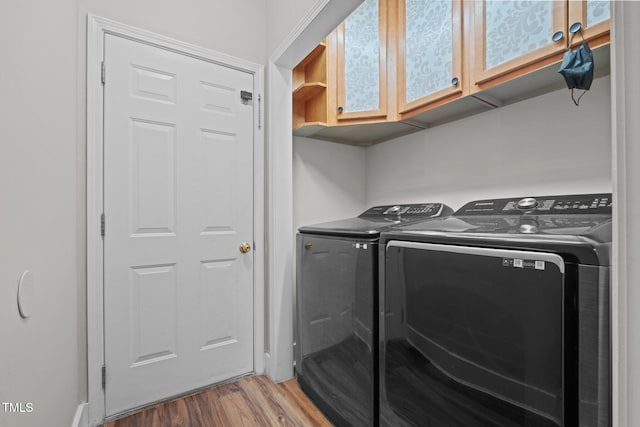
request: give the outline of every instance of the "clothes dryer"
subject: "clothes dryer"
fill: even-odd
[[[439,203],[377,206],[367,210],[358,217],[301,227],[297,236],[297,272],[296,289],[297,311],[295,359],[297,379],[302,389],[333,423],[340,426],[369,426],[377,424],[377,349],[378,241],[380,233],[395,226],[451,214],[453,209]]]
[[[404,226],[381,234],[380,332],[380,407],[381,425],[446,426],[607,427],[611,425],[609,285],[610,281],[610,251],[612,239],[611,194],[590,194],[484,200],[470,202],[450,217]]]

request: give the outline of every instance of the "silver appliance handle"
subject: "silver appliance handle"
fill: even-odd
[[[454,253],[495,257],[502,258],[513,258],[549,262],[557,266],[563,275],[565,272],[565,264],[563,258],[557,254],[542,252],[536,252],[516,250],[498,249],[479,247],[459,246],[405,241],[391,240],[386,244],[386,249],[394,247],[425,250]]]

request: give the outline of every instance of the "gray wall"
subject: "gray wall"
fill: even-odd
[[[225,53],[241,58],[264,64],[268,56],[267,47],[267,0],[191,0],[183,1],[161,0],[108,0],[78,0],[79,16],[81,30],[79,34],[83,47],[86,14],[90,13],[112,19],[127,24]]]
[[[367,205],[401,202],[443,201],[455,209],[474,199],[536,195],[569,194],[612,191],[611,164],[610,87],[609,76],[596,80],[577,108],[573,104],[566,89],[557,91],[371,147],[367,150]]]
[[[269,6],[267,10],[269,25],[268,43],[267,48],[269,53],[273,52],[307,13],[319,0],[268,0]]]
[[[294,207],[296,224],[309,224],[319,219],[327,220],[354,215],[368,207],[381,204],[438,201],[445,202],[455,209],[473,199],[527,195],[545,195],[612,191],[610,119],[610,78],[605,76],[595,81],[578,108],[574,106],[566,89],[554,92],[362,149],[303,138],[294,138]],[[342,203],[347,193],[355,202],[346,209]],[[304,163],[312,163],[315,167],[299,167]],[[362,154],[365,158],[365,171],[362,170]],[[367,196],[362,195],[362,178]],[[323,214],[318,219],[316,209]],[[343,154],[351,151],[350,158]]]
[[[294,229],[307,225],[335,219],[355,216],[366,209],[366,189],[367,185],[366,176],[365,148],[346,145],[300,137],[294,137],[293,144],[293,165]]]
[[[69,426],[78,405],[87,399],[86,334],[86,88],[86,14],[91,13],[256,62],[265,63],[270,53],[267,40],[277,45],[311,6],[312,1],[279,0],[269,5],[269,17],[287,16],[274,27],[268,24],[267,0],[191,0],[179,2],[171,0],[83,0],[33,1],[4,0],[0,17],[0,52],[2,59],[0,78],[0,291],[0,402],[33,402],[33,413],[8,415],[0,405],[0,426]],[[35,280],[35,298],[32,318],[20,320],[15,302],[18,280],[23,270],[30,270]]]
[[[3,1],[0,17],[0,51],[3,66],[0,75],[0,216],[0,383],[0,402],[33,402],[33,413],[8,416],[0,406],[0,426],[69,425],[78,404],[85,395],[86,370],[83,359],[85,342],[83,303],[82,299],[84,280],[82,276],[84,258],[79,246],[82,220],[79,215],[77,111],[77,57],[78,37],[76,0],[22,2],[18,0]],[[34,274],[35,296],[32,317],[25,321],[19,317],[16,302],[17,283],[21,273],[28,269]]]

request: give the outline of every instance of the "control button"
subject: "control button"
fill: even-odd
[[[520,224],[519,229],[520,233],[527,234],[533,234],[538,232],[538,228],[536,225],[530,224]]]
[[[534,198],[528,197],[530,198],[524,198],[517,202],[517,207],[520,209],[532,209],[536,207],[538,203],[536,199]]]

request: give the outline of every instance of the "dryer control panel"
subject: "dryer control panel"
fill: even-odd
[[[423,203],[421,204],[389,205],[375,206],[362,213],[358,218],[375,219],[379,219],[400,217],[423,218],[427,218],[449,214],[443,210],[451,210],[447,206],[440,203]]]
[[[458,216],[489,215],[514,215],[531,214],[535,215],[556,214],[570,215],[575,214],[612,214],[612,193],[600,193],[598,194],[570,195],[514,198],[472,201],[466,204],[453,215]]]

